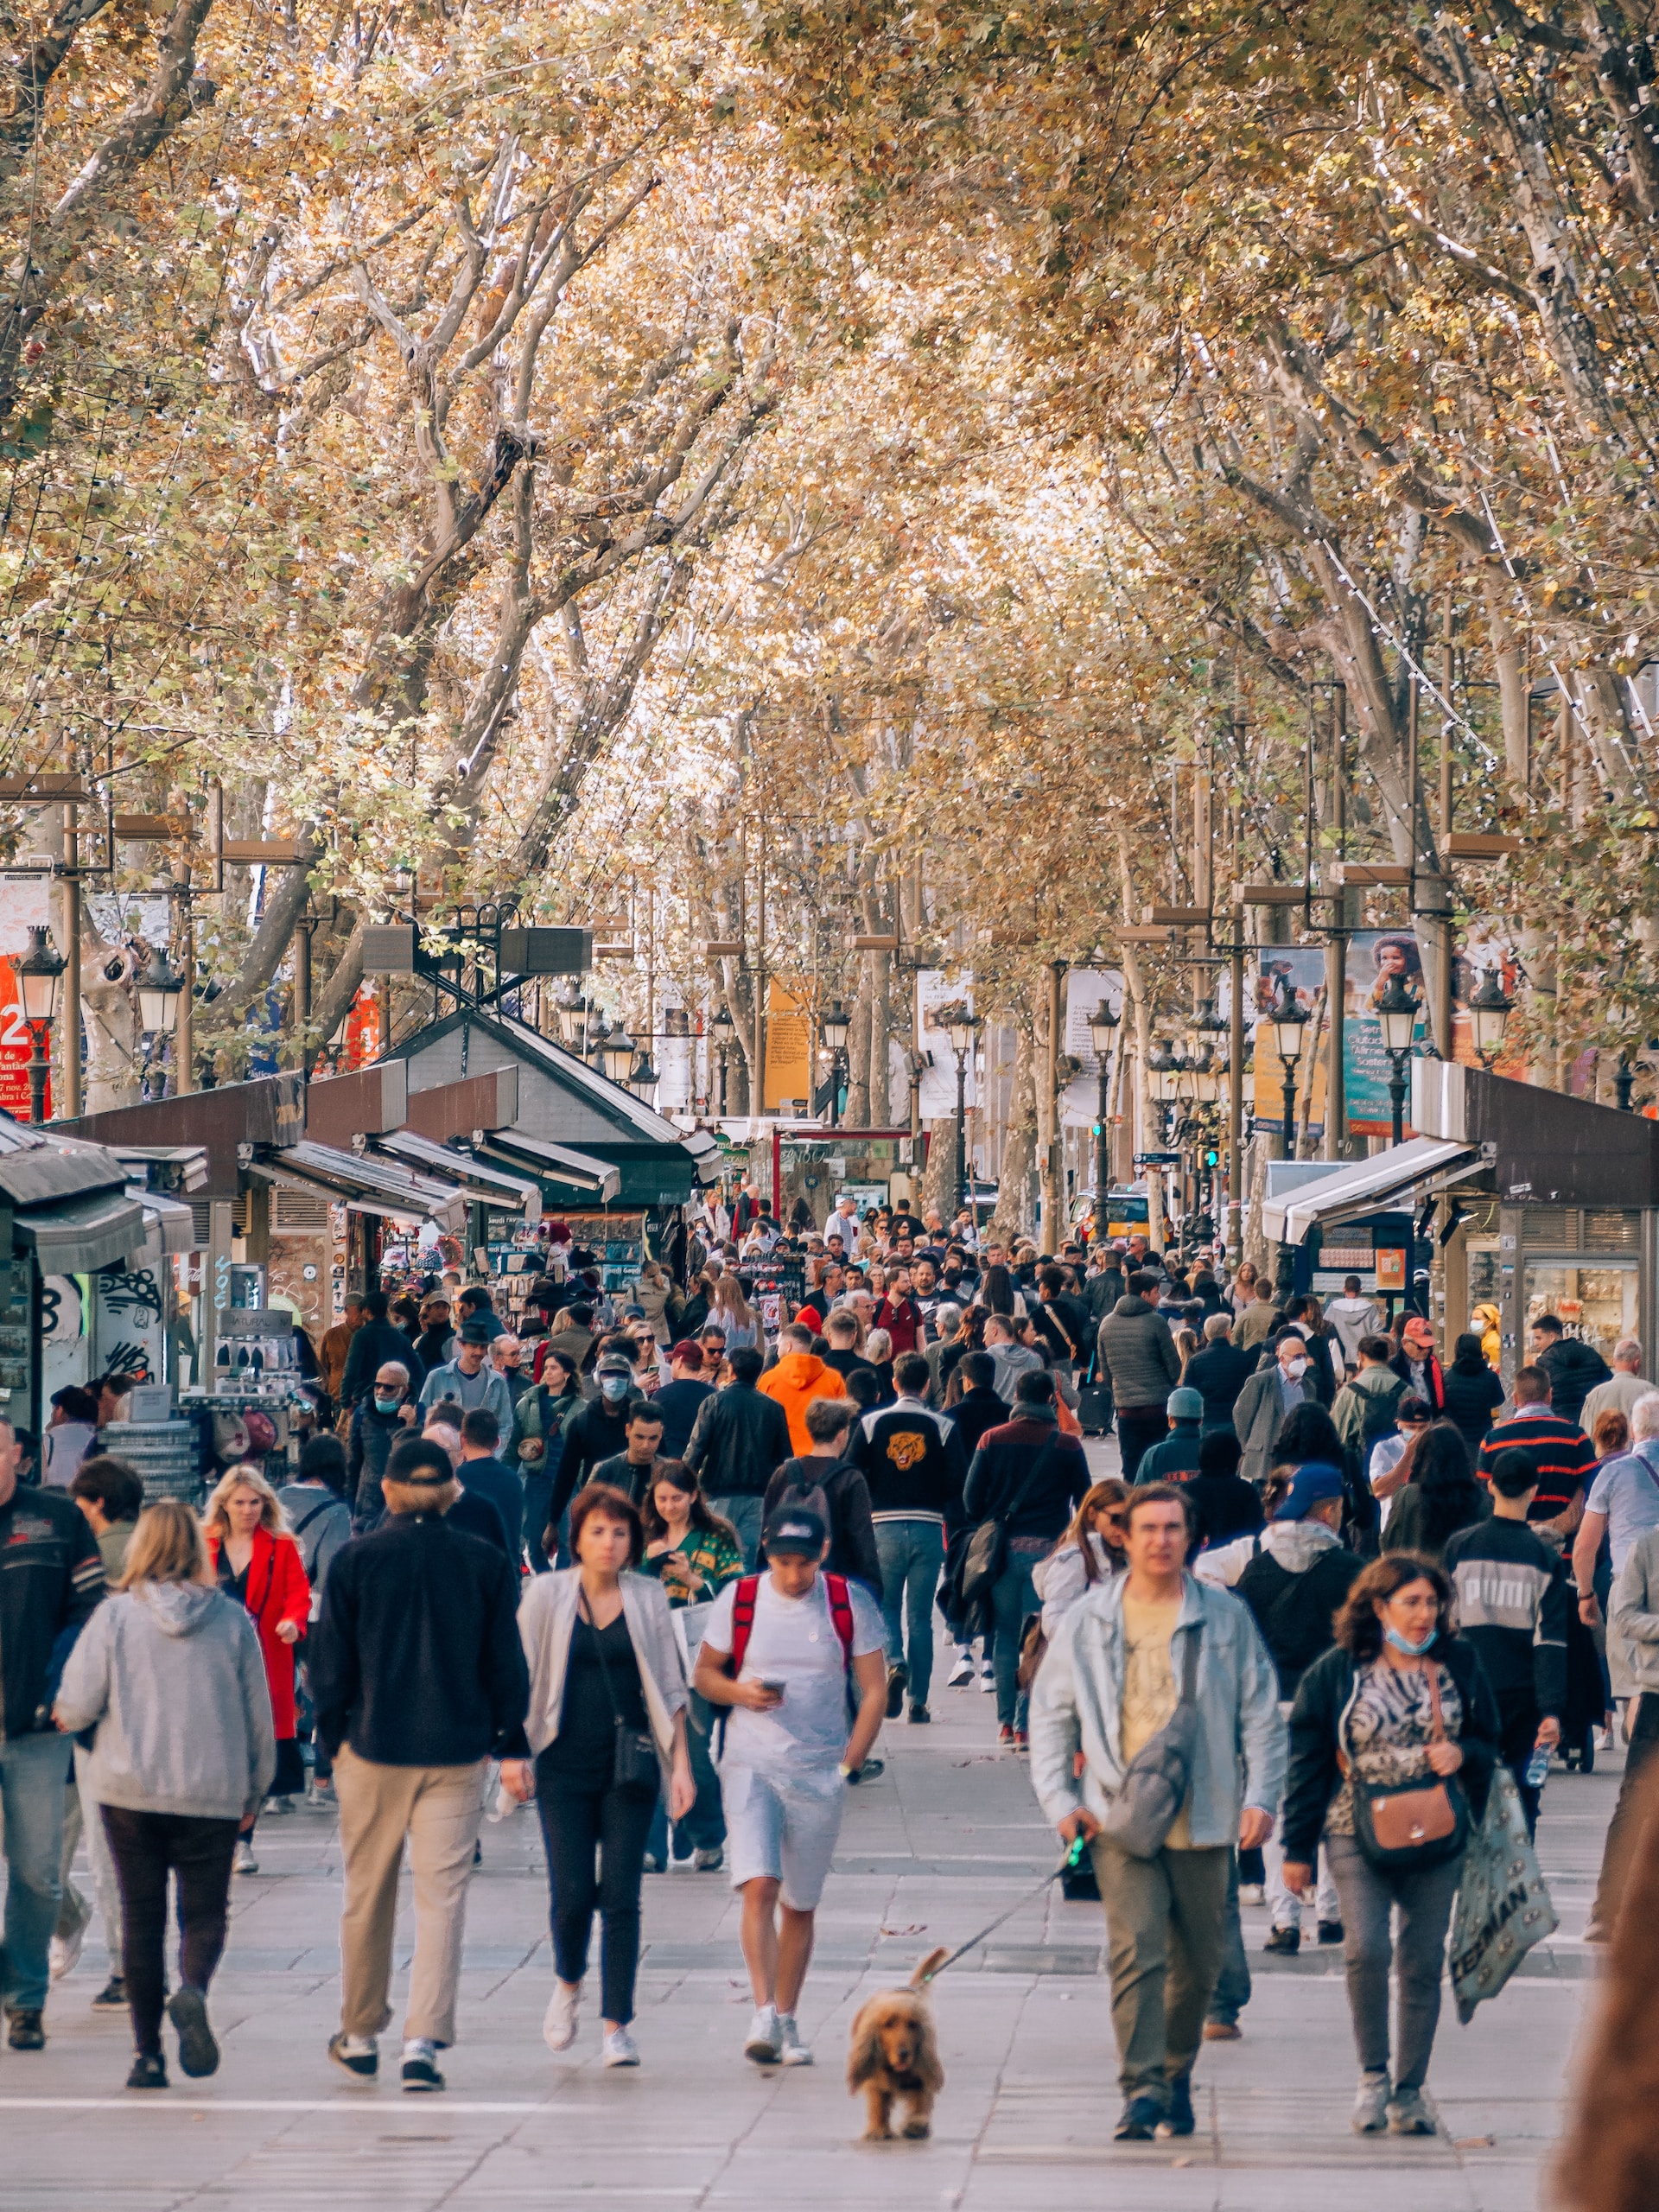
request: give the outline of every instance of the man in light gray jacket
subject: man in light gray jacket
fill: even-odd
[[[1194,2133],[1190,2079],[1224,1948],[1229,1875],[1234,1848],[1258,1847],[1269,1838],[1285,1782],[1287,1750],[1274,1663],[1247,1607],[1227,1592],[1206,1587],[1183,1571],[1191,1534],[1185,1503],[1176,1485],[1151,1483],[1134,1492],[1128,1505],[1128,1572],[1100,1581],[1060,1619],[1033,1688],[1029,1720],[1032,1782],[1044,1812],[1065,1841],[1088,1838],[1107,1917],[1114,2024],[1125,2104],[1115,2133],[1118,2141]],[[1162,1847],[1150,1858],[1135,1857],[1102,1832],[1130,1762],[1174,1716],[1189,1651],[1195,1644],[1198,1733],[1185,1798]]]
[[[1234,1427],[1243,1449],[1240,1474],[1260,1489],[1272,1468],[1274,1446],[1287,1416],[1298,1404],[1319,1402],[1306,1341],[1295,1330],[1287,1329],[1280,1336],[1274,1355],[1246,1380],[1234,1407]]]

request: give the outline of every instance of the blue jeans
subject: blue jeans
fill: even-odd
[[[713,1511],[730,1522],[742,1548],[746,1574],[754,1573],[760,1552],[763,1522],[763,1498],[757,1495],[710,1496],[708,1501]]]
[[[61,1898],[60,1866],[66,1784],[70,1770],[71,1738],[53,1732],[0,1741],[0,1806],[8,1878],[3,1923],[3,1997],[8,2010],[38,2010],[45,2005],[48,1984],[48,1946],[57,1922]]]
[[[1238,2014],[1250,2000],[1252,1986],[1239,1915],[1239,1855],[1236,1850],[1231,1855],[1226,1901],[1223,1961],[1206,2016],[1208,2020],[1230,2025],[1236,2024]]]
[[[1022,1624],[1030,1614],[1040,1610],[1033,1580],[1033,1571],[1042,1554],[1023,1554],[1010,1548],[1007,1566],[993,1588],[991,1607],[994,1637],[992,1653],[998,1726],[1025,1729],[1029,1700],[1017,1689],[1016,1679]]]
[[[724,1845],[726,1831],[719,1775],[712,1761],[711,1741],[715,1709],[702,1697],[692,1692],[687,1712],[687,1745],[692,1777],[696,1788],[696,1802],[685,1819],[674,1826],[674,1857],[683,1859],[699,1849],[716,1849]],[[660,1796],[647,1844],[647,1853],[666,1866],[670,1847],[670,1827],[665,1802]]]
[[[944,1531],[939,1521],[918,1517],[876,1521],[874,1535],[883,1586],[882,1603],[889,1666],[907,1663],[910,1699],[925,1706],[930,1690],[933,1651],[932,1605],[944,1559]]]

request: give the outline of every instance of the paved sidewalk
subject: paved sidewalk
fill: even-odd
[[[1434,2141],[1357,2141],[1346,2126],[1354,2071],[1338,1959],[1319,1952],[1294,1961],[1263,1961],[1264,1914],[1245,1916],[1256,1986],[1240,2044],[1207,2048],[1199,2063],[1201,2132],[1189,2145],[1113,2149],[1116,2095],[1098,1908],[1046,1898],[1026,1905],[981,1954],[944,1979],[938,2004],[948,2081],[931,2144],[861,2146],[861,2113],[841,2078],[849,2023],[859,2001],[935,1943],[958,1941],[1020,1896],[1055,1859],[1020,1762],[995,1753],[990,1698],[939,1689],[932,1727],[887,1729],[887,1777],[853,1796],[801,2017],[819,2059],[815,2069],[760,2076],[740,2055],[750,2005],[737,1949],[735,1904],[722,1876],[678,1872],[646,1881],[648,1943],[636,2029],[645,2063],[638,2073],[603,2073],[591,2006],[575,2051],[555,2060],[539,2034],[551,1983],[539,1837],[530,1813],[485,1829],[484,1863],[473,1887],[460,2044],[444,2061],[451,2088],[442,2099],[353,2089],[324,2056],[336,2015],[338,1860],[332,1819],[307,1812],[261,1823],[258,1876],[238,1880],[232,1943],[213,1999],[226,2056],[217,2078],[146,2098],[121,2092],[130,2050],[126,2021],[88,2010],[105,1964],[94,1944],[52,1998],[43,2056],[0,2055],[0,2200],[10,2212],[148,2212],[233,2204],[238,2212],[480,2207],[508,2212],[607,2202],[667,2206],[957,2207],[974,2212],[1106,2199],[1141,2212],[1522,2212],[1535,2204],[1587,1983],[1580,1934],[1616,1776],[1555,1777],[1548,1791],[1542,1849],[1565,1924],[1548,1958],[1463,2031],[1448,2011],[1431,2083],[1447,2127]]]

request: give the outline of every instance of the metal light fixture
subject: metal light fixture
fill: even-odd
[[[1294,1066],[1303,1048],[1306,1025],[1310,1018],[1307,1009],[1301,1007],[1287,981],[1281,978],[1274,1004],[1268,1017],[1279,1057],[1289,1066]]]
[[[1419,1001],[1407,991],[1397,972],[1390,975],[1375,1005],[1384,1050],[1392,1054],[1409,1053],[1414,1042],[1420,1010]]]
[[[1471,996],[1469,1006],[1474,1047],[1484,1065],[1489,1068],[1502,1046],[1513,1002],[1503,992],[1498,969],[1488,968]]]
[[[22,989],[25,1020],[31,1025],[50,1025],[56,1016],[61,978],[67,962],[54,946],[46,926],[29,927],[30,948],[17,963],[16,971]]]
[[[582,1047],[588,1024],[596,1009],[587,995],[578,990],[572,995],[559,1001],[555,1008],[562,1040],[568,1046],[580,1051]]]
[[[614,1083],[624,1085],[628,1080],[635,1061],[636,1046],[620,1022],[618,1027],[605,1036],[598,1047],[598,1055],[605,1074]]]
[[[952,1050],[959,1055],[965,1055],[971,1050],[981,1027],[981,1019],[964,1005],[953,1009],[946,1027]]]
[[[847,1044],[851,1025],[851,1018],[838,998],[832,1001],[830,1007],[821,1017],[820,1027],[823,1045],[832,1054],[839,1053]]]
[[[723,1001],[717,1012],[710,1018],[708,1025],[709,1032],[717,1046],[723,1048],[731,1041],[735,1031],[735,1022]]]
[[[1092,1046],[1097,1056],[1103,1061],[1110,1052],[1115,1034],[1120,1024],[1121,1016],[1112,1009],[1109,1001],[1103,999],[1090,1016],[1088,1024]]]
[[[653,1089],[660,1079],[648,1051],[641,1048],[626,1078],[631,1086],[639,1089]]]
[[[170,1034],[175,1027],[180,1003],[185,986],[184,977],[172,967],[163,948],[153,948],[147,966],[137,979],[142,1030],[154,1035]]]

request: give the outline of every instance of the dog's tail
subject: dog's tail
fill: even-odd
[[[937,1970],[950,1955],[947,1948],[941,1946],[930,1952],[918,1964],[911,1978],[909,1987],[919,1989],[930,1982]]]

